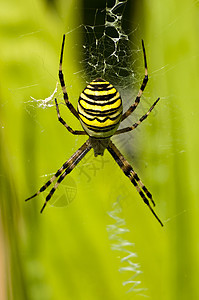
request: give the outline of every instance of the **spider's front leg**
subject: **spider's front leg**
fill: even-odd
[[[107,148],[107,149],[124,173],[130,180],[133,184],[141,197],[145,203],[149,208],[155,217],[161,225],[162,226],[164,225],[154,211],[149,201],[155,206],[155,204],[152,198],[152,194],[150,193],[146,187],[142,182],[135,171],[134,171],[132,167],[120,152],[114,144],[110,141],[109,145]]]
[[[60,169],[58,169],[56,173],[33,195],[25,200],[26,201],[30,200],[46,190],[57,178],[57,181],[54,186],[50,191],[46,198],[46,200],[41,210],[41,214],[42,213],[47,203],[51,198],[59,185],[62,181],[75,167],[90,150],[92,147],[89,140],[87,140],[70,158],[66,161]]]

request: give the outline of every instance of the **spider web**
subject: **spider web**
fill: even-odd
[[[131,39],[136,30],[126,29],[124,32],[123,25],[124,22],[123,17],[128,0],[114,0],[116,1],[107,0],[105,7],[100,9],[96,9],[91,24],[82,24],[66,33],[66,37],[72,34],[77,30],[83,38],[83,44],[78,45],[78,40],[75,46],[80,50],[80,55],[82,58],[79,62],[79,69],[74,74],[87,84],[92,80],[96,78],[101,77],[107,80],[117,87],[123,99],[130,98],[132,99],[133,86],[138,81],[134,72],[137,60],[136,57],[139,52],[140,55],[141,46],[135,48]],[[55,96],[62,101],[62,91],[59,83],[56,83],[55,89],[51,88],[53,92],[44,99],[37,99],[33,97],[27,102],[42,108],[47,108],[53,106]],[[67,91],[70,93],[72,82],[66,82]]]
[[[136,50],[132,52],[132,41],[130,40],[130,36],[134,31],[125,32],[122,27],[125,8],[128,1],[126,0],[116,0],[110,6],[110,1],[107,1],[105,9],[97,9],[95,12],[93,25],[83,25],[84,30],[83,59],[81,62],[84,71],[78,73],[89,83],[92,80],[99,77],[105,78],[107,80],[117,87],[124,99],[128,98],[131,93],[136,80],[134,71],[135,59],[135,55],[139,52]],[[122,207],[120,203],[120,198],[113,205],[111,211],[107,212],[112,221],[111,224],[107,225],[107,230],[111,245],[111,249],[121,255],[119,272],[123,274],[122,278],[126,277],[122,283],[126,288],[127,293],[133,292],[141,294],[145,289],[139,287],[141,282],[137,277],[141,273],[139,264],[134,263],[136,256],[132,248],[133,244],[122,237],[129,231],[126,225],[124,218],[121,218],[122,211]],[[129,139],[124,137],[122,142],[126,144]],[[93,164],[97,164],[96,163],[93,159]]]
[[[97,9],[94,16],[94,25],[85,25],[84,28],[85,32],[84,36],[85,38],[83,47],[85,60],[81,61],[86,71],[86,75],[89,80],[99,77],[105,78],[117,86],[123,89],[134,82],[133,61],[134,62],[132,50],[132,44],[130,40],[129,35],[125,33],[122,27],[123,14],[127,3],[127,0],[120,1],[116,0],[113,6],[109,8],[109,2],[106,3],[105,9]]]
[[[92,24],[82,24],[77,27],[66,32],[66,37],[77,31],[81,37],[83,35],[83,43],[80,44],[76,43],[75,47],[81,52],[80,57],[82,57],[79,62],[79,70],[73,74],[77,77],[79,77],[81,82],[85,82],[84,86],[94,79],[101,77],[112,83],[119,91],[122,97],[124,110],[127,109],[137,93],[138,87],[134,87],[137,82],[141,82],[140,78],[136,78],[135,72],[137,59],[142,58],[141,42],[139,46],[135,46],[133,43],[131,38],[137,29],[131,30],[132,23],[130,26],[125,26],[125,30],[123,29],[124,17],[128,0],[107,0],[103,8],[96,8],[90,23]],[[51,87],[51,94],[44,99],[37,99],[33,97],[27,102],[32,106],[36,106],[44,109],[54,106],[54,98],[56,97],[58,101],[63,103],[63,96],[60,84],[61,83],[57,82],[55,88]],[[127,134],[124,136],[115,136],[114,140],[118,142],[120,147],[124,146],[132,157],[132,150],[131,148],[132,138]],[[74,91],[72,81],[66,83],[67,91],[71,98],[73,98]],[[123,121],[125,126],[132,125],[131,117]],[[136,117],[137,113],[136,111],[133,116]],[[89,16],[92,11],[89,10]],[[143,108],[143,114],[145,111]]]
[[[76,76],[81,77],[87,83],[96,78],[100,77],[104,78],[116,86],[124,99],[132,98],[132,93],[133,87],[137,80],[134,72],[137,53],[141,54],[140,49],[132,50],[133,44],[130,38],[134,31],[125,32],[123,29],[123,17],[126,5],[129,0],[118,0],[112,1],[108,0],[104,8],[95,10],[94,19],[93,24],[83,24],[65,34],[73,34],[74,30],[80,30],[84,38],[83,45],[76,45],[77,49],[82,49],[82,59],[80,62],[80,70],[76,72]],[[138,264],[132,262],[137,255],[130,249],[133,244],[122,239],[121,234],[128,232],[128,228],[124,228],[125,222],[119,215],[122,209],[118,201],[113,205],[113,209],[108,214],[114,222],[114,224],[107,225],[107,229],[111,242],[115,241],[111,246],[113,250],[119,251],[122,255],[120,273],[127,274],[128,279],[123,281],[123,285],[128,287],[127,292],[135,292],[139,293],[144,290],[138,287],[140,281],[136,278],[141,272]],[[61,193],[56,192],[50,204],[57,207],[62,207],[66,206],[75,199],[77,190],[76,182],[72,178],[64,184],[60,185]],[[89,163],[85,159],[83,165],[76,168],[80,175],[83,171],[89,183],[91,176],[95,176],[97,171],[102,168],[106,162],[104,157],[100,157],[100,160],[89,156]],[[54,98],[56,97],[62,101],[62,91],[59,83],[57,82],[53,92],[44,99],[35,99],[33,96],[29,102],[40,108],[46,108],[54,106]],[[125,137],[119,142],[125,144],[130,143],[130,138]],[[70,93],[68,83],[66,82],[68,94]],[[90,167],[84,168],[84,163],[89,164]],[[47,174],[46,176],[50,177],[50,174]]]
[[[127,279],[122,282],[123,286],[127,287],[126,293],[133,292],[140,295],[145,296],[143,293],[147,290],[144,288],[140,287],[141,281],[136,278],[142,273],[139,263],[136,263],[137,255],[134,251],[134,244],[127,239],[126,240],[126,236],[130,231],[126,226],[125,220],[122,216],[122,207],[121,203],[122,197],[120,196],[117,200],[112,206],[112,210],[107,212],[109,216],[114,222],[113,224],[107,225],[107,230],[109,239],[111,243],[111,249],[117,252],[121,267],[119,268],[119,272],[126,275]]]

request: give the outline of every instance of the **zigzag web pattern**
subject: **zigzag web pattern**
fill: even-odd
[[[123,286],[128,286],[127,293],[133,292],[137,294],[142,293],[146,289],[139,287],[141,281],[137,278],[142,272],[138,263],[133,262],[138,255],[133,251],[134,244],[123,237],[123,235],[131,231],[125,226],[126,224],[125,220],[121,216],[122,212],[122,208],[120,204],[120,196],[117,201],[113,205],[113,209],[107,213],[111,219],[115,221],[114,224],[108,225],[107,226],[108,237],[111,242],[111,250],[119,252],[121,267],[119,268],[119,272],[127,275],[127,279],[122,282]],[[130,278],[129,276],[130,273]]]

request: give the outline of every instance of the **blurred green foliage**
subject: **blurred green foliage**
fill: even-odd
[[[141,200],[132,186],[106,152],[103,159],[95,159],[89,154],[65,182],[65,186],[73,187],[77,193],[75,199],[70,205],[60,208],[48,205],[42,216],[39,212],[45,198],[41,196],[25,204],[24,199],[34,193],[47,179],[41,176],[54,173],[73,153],[84,142],[85,137],[73,137],[58,123],[54,107],[46,109],[39,108],[30,98],[43,99],[52,94],[57,82],[58,65],[62,34],[71,32],[67,37],[64,59],[64,72],[71,101],[76,105],[79,94],[86,84],[78,74],[82,39],[81,31],[75,30],[82,22],[83,4],[79,0],[47,2],[37,0],[29,1],[1,1],[0,20],[0,72],[1,76],[0,91],[0,178],[0,299],[22,299],[38,300],[71,299],[105,299],[109,300],[143,298],[142,293],[154,300],[199,299],[198,283],[199,255],[197,232],[198,220],[198,154],[199,106],[197,84],[199,79],[198,70],[198,58],[199,6],[197,1],[180,0],[152,1],[137,1],[134,9],[132,25],[136,29],[134,43],[140,47],[140,38],[144,38],[147,51],[150,79],[143,100],[147,102],[141,109],[146,109],[158,96],[162,98],[156,110],[145,123],[134,134],[132,149],[133,156],[127,157],[151,191],[157,204],[156,211],[166,226],[162,229]],[[135,261],[141,265],[142,274],[138,276],[143,292],[126,294],[127,287],[121,284],[132,275],[119,273],[121,253],[112,251],[106,228],[115,222],[106,214],[120,195],[121,199],[122,215],[130,232],[124,234],[124,238],[135,244],[135,251],[138,256]],[[80,129],[80,125],[62,104],[59,108],[71,127]],[[139,77],[143,77],[143,67],[141,58]],[[60,189],[55,197],[61,197],[64,189]],[[60,102],[62,98],[60,89],[58,95]],[[135,83],[136,92],[140,83]],[[125,146],[122,151],[125,155]]]

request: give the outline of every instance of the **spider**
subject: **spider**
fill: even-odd
[[[75,167],[89,151],[93,148],[95,156],[103,155],[106,148],[108,151],[124,173],[130,180],[145,203],[149,208],[162,227],[164,225],[152,208],[155,204],[151,194],[132,167],[111,140],[112,136],[131,131],[137,128],[148,116],[160,99],[160,97],[155,101],[146,114],[145,114],[135,123],[132,126],[124,128],[118,130],[119,124],[131,114],[137,107],[140,102],[140,99],[148,81],[148,75],[146,53],[143,40],[142,41],[142,47],[144,59],[145,73],[140,89],[134,102],[125,113],[123,113],[122,100],[120,94],[113,85],[104,79],[98,78],[90,82],[82,92],[80,95],[78,102],[77,111],[69,100],[65,85],[64,76],[62,70],[63,55],[65,42],[65,35],[63,35],[59,67],[59,78],[63,93],[63,97],[66,105],[71,112],[81,123],[83,130],[73,130],[64,120],[61,116],[57,100],[55,98],[55,103],[58,120],[68,131],[74,135],[88,135],[88,139],[62,166],[34,195],[26,199],[27,201],[35,197],[44,191],[57,179],[57,180],[47,196],[44,204],[40,212],[42,213],[46,205],[51,198],[61,182]]]

